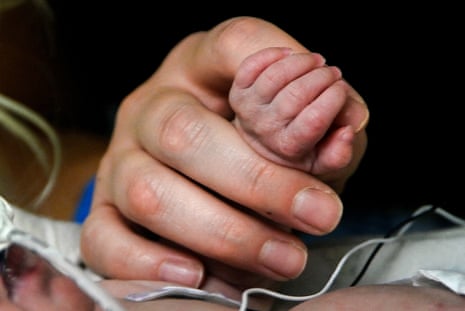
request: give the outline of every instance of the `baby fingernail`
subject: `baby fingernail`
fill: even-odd
[[[301,223],[308,233],[319,234],[327,233],[333,230],[338,223],[342,214],[343,206],[339,198],[335,193],[327,192],[313,188],[307,188],[302,190],[295,196],[293,204],[293,214]]]
[[[324,64],[325,64],[326,60],[321,54],[313,52],[312,55],[316,58],[316,62],[318,66],[320,66]]]
[[[180,259],[170,259],[164,261],[161,265],[159,269],[159,276],[161,280],[183,284],[188,286],[197,287],[201,283],[203,276],[203,270],[201,266],[197,264],[187,261]]]

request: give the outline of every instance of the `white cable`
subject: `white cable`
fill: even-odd
[[[423,205],[416,209],[411,215],[411,217],[417,217],[417,216],[430,210],[435,206],[432,205]],[[400,229],[396,235],[399,236],[403,235],[406,232],[410,229],[413,224],[413,222],[410,222],[404,226]]]
[[[437,208],[435,211],[436,213],[444,218],[457,225],[461,226],[465,226],[465,220],[459,217],[452,214],[441,208]]]
[[[49,176],[47,182],[42,190],[32,203],[32,207],[36,208],[47,198],[55,184],[61,165],[62,158],[61,143],[54,129],[49,125],[47,121],[34,111],[21,103],[0,93],[0,107],[21,117],[30,122],[43,132],[49,141],[52,148],[53,161],[51,166]],[[38,141],[33,132],[24,129],[24,127],[19,121],[15,121],[3,112],[2,115],[4,120],[8,120],[4,124],[6,128],[16,135],[17,135],[27,143],[41,163],[43,160],[44,153],[37,150],[38,146],[36,145]]]
[[[5,110],[0,108],[0,124],[12,134],[23,141],[31,150],[38,160],[40,164],[46,172],[50,169],[50,164],[47,159],[47,155],[41,144],[40,140],[36,136],[32,130],[28,127],[17,121],[9,112]]]
[[[288,295],[262,288],[251,288],[244,291],[242,295],[242,302],[239,311],[246,311],[248,302],[248,296],[255,294],[265,294],[275,298],[277,298],[289,301],[303,301],[311,299],[319,296],[327,292],[333,284],[337,276],[340,272],[342,268],[345,263],[353,254],[361,249],[373,244],[386,243],[390,243],[398,239],[400,236],[389,238],[378,238],[372,239],[365,241],[354,247],[345,254],[341,259],[324,287],[317,293],[305,296],[296,296]]]
[[[412,221],[401,228],[395,236],[388,238],[376,238],[365,241],[357,245],[348,251],[341,259],[324,287],[317,293],[305,296],[298,296],[288,295],[262,288],[252,288],[245,290],[242,294],[241,306],[240,306],[239,311],[247,311],[248,300],[249,296],[255,294],[264,294],[276,298],[289,301],[300,302],[315,298],[327,292],[333,284],[336,278],[342,269],[343,266],[349,258],[351,256],[356,252],[368,246],[375,244],[382,244],[394,242],[404,235],[414,222]],[[441,208],[436,208],[434,212],[455,224],[461,226],[465,226],[465,220],[450,213]],[[412,213],[412,218],[426,212],[434,207],[433,205],[423,205]]]
[[[454,224],[460,226],[465,226],[465,220],[448,212],[442,208],[438,207],[437,206],[434,210],[434,214],[435,213],[449,221]],[[410,216],[415,217],[421,214],[426,212],[435,207],[432,205],[424,205],[415,210]],[[397,235],[402,235],[410,229],[410,227],[415,223],[411,222],[407,224],[404,227],[399,230]]]

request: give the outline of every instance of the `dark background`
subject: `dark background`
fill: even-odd
[[[338,65],[347,79],[365,98],[371,111],[371,121],[368,128],[369,141],[368,150],[360,168],[350,181],[343,197],[347,210],[376,211],[389,208],[413,209],[424,203],[439,204],[462,214],[463,157],[462,152],[463,133],[461,117],[464,85],[463,60],[463,24],[459,9],[443,3],[428,7],[425,3],[408,8],[400,4],[355,6],[351,4],[339,5],[333,2],[299,5],[294,2],[251,9],[232,1],[211,6],[175,4],[157,5],[151,1],[135,1],[118,3],[84,5],[80,2],[56,1],[53,5],[56,12],[59,43],[67,68],[79,90],[79,100],[89,129],[108,133],[111,128],[112,115],[108,112],[119,103],[121,99],[150,75],[175,43],[193,31],[205,30],[229,17],[240,15],[250,15],[262,17],[276,24],[295,37],[311,50],[322,53],[330,64]]]

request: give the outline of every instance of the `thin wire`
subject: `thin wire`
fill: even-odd
[[[248,296],[255,294],[265,294],[277,298],[290,301],[303,301],[311,299],[319,296],[323,294],[328,291],[333,284],[336,278],[340,272],[343,266],[349,258],[351,256],[356,252],[370,245],[374,244],[385,243],[389,243],[393,242],[399,238],[399,236],[389,238],[376,238],[365,241],[361,243],[354,247],[345,254],[340,260],[338,264],[325,285],[320,291],[314,294],[309,295],[305,296],[296,296],[288,295],[272,291],[267,289],[261,288],[250,288],[243,292],[242,297],[242,302],[239,311],[245,311],[248,303]]]
[[[50,164],[47,160],[47,155],[40,141],[36,136],[31,130],[32,129],[24,125],[20,122],[6,110],[0,108],[0,124],[12,134],[17,137],[21,139],[31,150],[38,160],[40,164],[46,172],[50,169]]]
[[[393,228],[389,233],[385,235],[385,238],[392,236],[396,231],[398,236],[403,235],[413,225],[413,221],[428,214],[435,213],[453,223],[460,226],[465,226],[465,220],[448,212],[442,208],[432,205],[426,205],[422,206],[413,212],[411,216]],[[363,268],[355,279],[350,286],[354,286],[358,284],[376,255],[384,244],[379,244],[373,251],[368,259],[365,264]]]
[[[61,143],[54,129],[49,125],[47,121],[34,111],[21,103],[0,93],[0,107],[21,117],[35,125],[38,129],[42,130],[49,141],[52,148],[53,161],[50,170],[49,177],[43,189],[42,190],[32,203],[32,208],[37,208],[47,197],[49,195],[55,184],[61,167],[62,157]],[[37,145],[38,141],[33,132],[26,130],[20,121],[16,121],[0,109],[0,112],[2,112],[3,120],[9,120],[5,123],[3,123],[8,130],[17,135],[27,143],[41,163],[43,163],[43,153]]]
[[[465,226],[465,220],[441,208],[437,208],[435,212],[439,215],[443,217],[453,223],[460,226]]]
[[[431,205],[426,205],[428,206],[423,206],[418,209],[409,217],[404,220],[398,224],[387,233],[385,234],[384,238],[388,238],[392,236],[397,232],[396,236],[400,236],[404,234],[411,226],[413,221],[423,216],[432,213],[439,207]],[[379,251],[384,244],[380,242],[375,248],[370,255],[359,273],[351,284],[350,286],[354,286],[358,284]]]
[[[397,232],[393,237],[376,238],[365,241],[357,245],[348,251],[340,260],[324,287],[317,293],[305,296],[296,296],[288,295],[262,288],[252,288],[245,290],[242,294],[241,306],[240,306],[239,311],[246,311],[249,296],[255,294],[264,294],[276,298],[289,301],[299,302],[309,300],[317,297],[327,292],[331,287],[342,269],[343,266],[349,258],[351,256],[356,252],[368,246],[375,244],[379,246],[387,243],[391,243],[401,238],[411,226],[412,222],[425,215],[433,212],[455,224],[461,226],[465,226],[465,220],[450,213],[439,207],[431,205],[425,205],[417,209],[411,216],[400,223],[393,229],[392,229],[388,235]],[[371,261],[370,258],[365,266],[367,267]]]

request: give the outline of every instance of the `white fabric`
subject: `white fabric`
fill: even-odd
[[[407,234],[398,241],[384,245],[373,260],[359,284],[378,284],[408,282],[414,286],[427,285],[442,285],[454,291],[463,289],[463,282],[465,282],[465,228],[461,227],[452,228]],[[374,237],[370,236],[338,240],[324,240],[316,242],[309,246],[310,252],[307,266],[303,274],[298,278],[283,284],[281,292],[292,295],[303,296],[318,292],[323,288],[342,256],[357,244]],[[332,290],[349,286],[362,268],[368,257],[375,246],[356,252],[347,262],[334,282]],[[294,303],[278,301],[273,311],[288,310]]]
[[[29,233],[41,240],[52,246],[70,261],[76,265],[82,263],[80,251],[80,241],[81,225],[74,222],[57,220],[34,214],[17,207],[13,206],[14,214],[13,223],[17,228]],[[95,281],[101,280],[103,277],[97,274],[89,268],[85,268],[84,271],[88,277]]]
[[[54,247],[73,263],[79,263],[80,259],[79,242],[80,244],[80,233],[81,227],[76,223],[51,219],[28,212],[20,208],[13,206],[14,214],[13,222],[16,227],[31,234],[41,240]]]
[[[457,294],[461,295],[465,295],[465,275],[464,273],[452,270],[426,270],[422,269],[412,278],[411,278],[413,286],[431,286],[440,287],[442,286],[452,291]]]
[[[381,284],[386,283],[409,282],[414,286],[437,285],[443,286],[462,295],[465,291],[465,231],[464,227],[453,228],[407,234],[398,241],[384,245],[373,260],[359,284]],[[310,251],[308,264],[304,272],[299,278],[285,283],[280,292],[292,295],[305,296],[320,291],[324,286],[333,272],[342,256],[353,247],[374,236],[363,236],[354,238],[333,240],[325,239],[313,242],[309,247]],[[13,222],[19,228],[31,234],[55,247],[70,260],[76,263],[80,261],[79,245],[80,241],[80,225],[72,222],[53,220],[32,214],[18,208],[14,208],[15,215]],[[355,253],[347,262],[336,279],[332,288],[335,289],[349,286],[361,269],[374,247],[372,246]],[[293,303],[278,301],[273,311],[288,310]],[[97,280],[98,276],[89,271]]]

